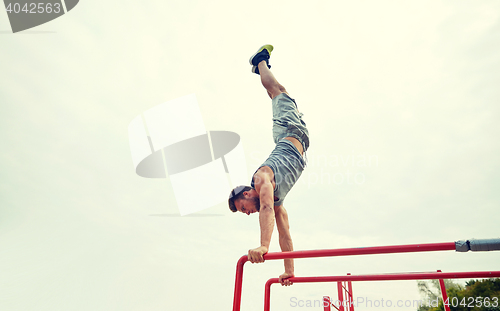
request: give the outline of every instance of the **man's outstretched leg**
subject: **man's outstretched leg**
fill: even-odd
[[[282,93],[286,93],[288,95],[285,88],[278,82],[270,70],[269,62],[270,54],[273,49],[273,45],[263,45],[250,59],[250,63],[254,66],[252,70],[255,74],[260,74],[262,83],[271,99]]]
[[[276,79],[268,67],[266,61],[261,61],[258,65],[259,70],[261,78],[261,81],[271,99],[282,93],[287,93],[285,94],[289,95],[286,91],[286,90]]]

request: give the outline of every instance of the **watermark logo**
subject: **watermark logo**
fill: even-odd
[[[73,9],[78,4],[79,0],[44,0],[40,1],[34,0],[4,0],[5,7],[11,26],[13,32],[15,33],[41,25],[57,18],[63,15]]]
[[[349,185],[361,186],[365,184],[367,178],[365,173],[367,170],[379,168],[379,158],[377,154],[356,153],[353,149],[351,154],[330,154],[332,155],[309,153],[307,156],[307,168],[302,176],[297,180],[297,184],[307,185],[308,189],[314,188],[318,185]],[[261,157],[265,154],[258,152],[253,152],[249,155],[256,165],[266,159]],[[292,175],[287,175],[275,176],[276,182],[287,181],[291,180],[296,176]],[[275,156],[283,163],[291,164],[294,160],[284,156]],[[299,160],[295,165],[301,165]]]
[[[225,131],[206,131],[195,94],[191,94],[161,104],[150,109],[133,119],[129,125],[128,131],[132,158],[136,173],[140,176],[148,178],[165,178],[169,177],[180,213],[182,216],[200,211],[225,201],[227,201],[231,188],[248,182],[245,157],[239,135],[233,132]]]
[[[417,308],[422,307],[433,308],[437,308],[439,303],[439,298],[432,300],[394,300],[381,298],[379,299],[370,299],[367,297],[357,297],[356,300],[333,300],[324,295],[323,300],[300,299],[297,297],[290,297],[290,307],[295,308],[295,307],[302,308],[313,308],[322,307],[327,308],[331,306],[339,310],[340,307],[344,308],[391,308],[395,307],[400,308],[405,307],[409,308],[410,307]]]

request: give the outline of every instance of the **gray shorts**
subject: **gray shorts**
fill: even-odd
[[[300,141],[303,146],[304,152],[309,148],[309,134],[305,123],[302,119],[303,114],[298,112],[295,100],[290,97],[285,93],[281,93],[272,100],[273,118],[273,138],[275,143],[277,143],[282,139],[286,137],[293,137]]]

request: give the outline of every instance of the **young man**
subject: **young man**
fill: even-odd
[[[293,245],[289,230],[288,214],[283,205],[285,197],[300,176],[306,164],[303,158],[303,154],[309,148],[309,133],[295,102],[289,95],[283,86],[279,84],[270,70],[269,60],[273,45],[263,45],[250,59],[253,72],[260,75],[261,81],[272,101],[273,117],[273,136],[276,146],[269,157],[256,171],[253,176],[251,186],[239,186],[232,190],[228,202],[231,211],[235,212],[239,211],[248,215],[259,211],[259,218],[261,234],[261,246],[248,251],[248,259],[253,263],[264,262],[263,255],[268,252],[275,221],[279,232],[279,241],[282,252],[293,251]],[[294,276],[294,268],[293,259],[284,259],[285,272],[279,278],[282,285],[288,286],[293,283],[288,279]]]

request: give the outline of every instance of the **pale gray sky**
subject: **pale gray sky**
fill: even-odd
[[[500,3],[496,1],[284,1],[241,3],[233,1],[198,1],[100,2],[82,1],[68,14],[24,33],[11,34],[7,14],[0,11],[0,139],[2,143],[0,177],[0,310],[231,310],[236,260],[259,243],[258,216],[233,215],[224,202],[201,213],[224,216],[167,217],[178,212],[169,180],[144,179],[135,174],[130,153],[127,128],[130,121],[145,110],[171,99],[195,92],[207,130],[229,130],[241,135],[249,172],[253,172],[272,150],[270,101],[257,76],[251,73],[248,58],[260,45],[269,43],[275,46],[271,61],[276,77],[296,100],[312,135],[308,167],[286,201],[296,250],[455,241],[460,239],[500,237],[499,187],[500,81]],[[296,274],[301,276],[426,271],[464,271],[499,270],[500,253],[460,254],[445,252],[435,253],[296,260]],[[245,267],[242,310],[262,310],[264,281],[283,272],[282,261]],[[337,293],[333,284],[297,284],[289,288],[273,287],[272,310],[313,309],[290,307],[290,298],[316,299]],[[372,299],[417,299],[416,282],[354,283],[355,295]],[[279,250],[275,231],[271,251]]]

